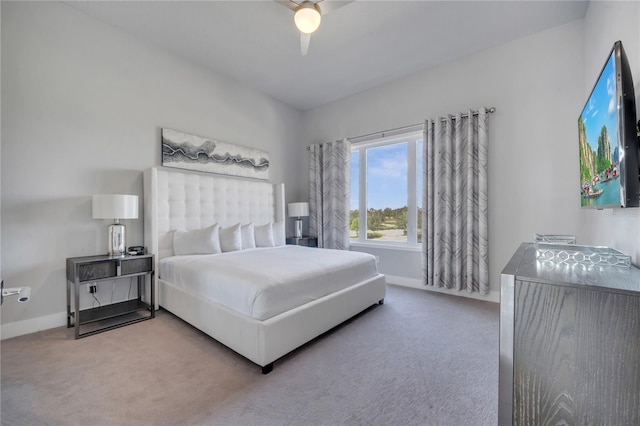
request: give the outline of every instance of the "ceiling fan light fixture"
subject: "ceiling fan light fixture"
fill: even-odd
[[[299,31],[306,34],[310,34],[317,30],[321,21],[321,15],[318,7],[313,2],[305,1],[301,5],[296,11],[294,15],[294,22]]]

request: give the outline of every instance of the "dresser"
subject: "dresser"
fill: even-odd
[[[558,424],[581,425],[640,425],[640,270],[635,267],[607,266],[541,261],[534,244],[522,243],[502,272],[501,281],[499,387],[499,425],[537,425]]]

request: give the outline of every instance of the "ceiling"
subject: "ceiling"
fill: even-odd
[[[301,110],[306,110],[414,73],[531,34],[584,17],[588,6],[588,0],[566,1],[519,0],[503,1],[386,1],[360,0],[345,2],[324,16],[320,28],[312,35],[308,56],[300,56],[300,36],[293,23],[293,12],[272,0],[252,1],[70,1],[68,5],[98,20],[119,28],[141,39],[271,96]],[[332,0],[322,0],[333,3],[342,3]]]

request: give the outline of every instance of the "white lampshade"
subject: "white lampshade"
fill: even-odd
[[[305,217],[309,215],[309,202],[297,202],[295,203],[288,203],[288,217]]]
[[[298,11],[297,9],[294,15],[294,22],[299,31],[306,34],[310,34],[317,30],[321,21],[321,15],[317,6],[312,1],[304,1]]]
[[[108,194],[100,194],[96,195],[93,195],[93,219],[138,219],[138,196],[136,195]]]

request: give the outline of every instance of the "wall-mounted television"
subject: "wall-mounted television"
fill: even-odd
[[[617,41],[613,47],[578,120],[579,159],[580,171],[580,192],[581,206],[587,208],[640,207],[640,168],[639,164],[640,150],[636,127],[636,110],[634,89],[630,66],[621,42]]]

